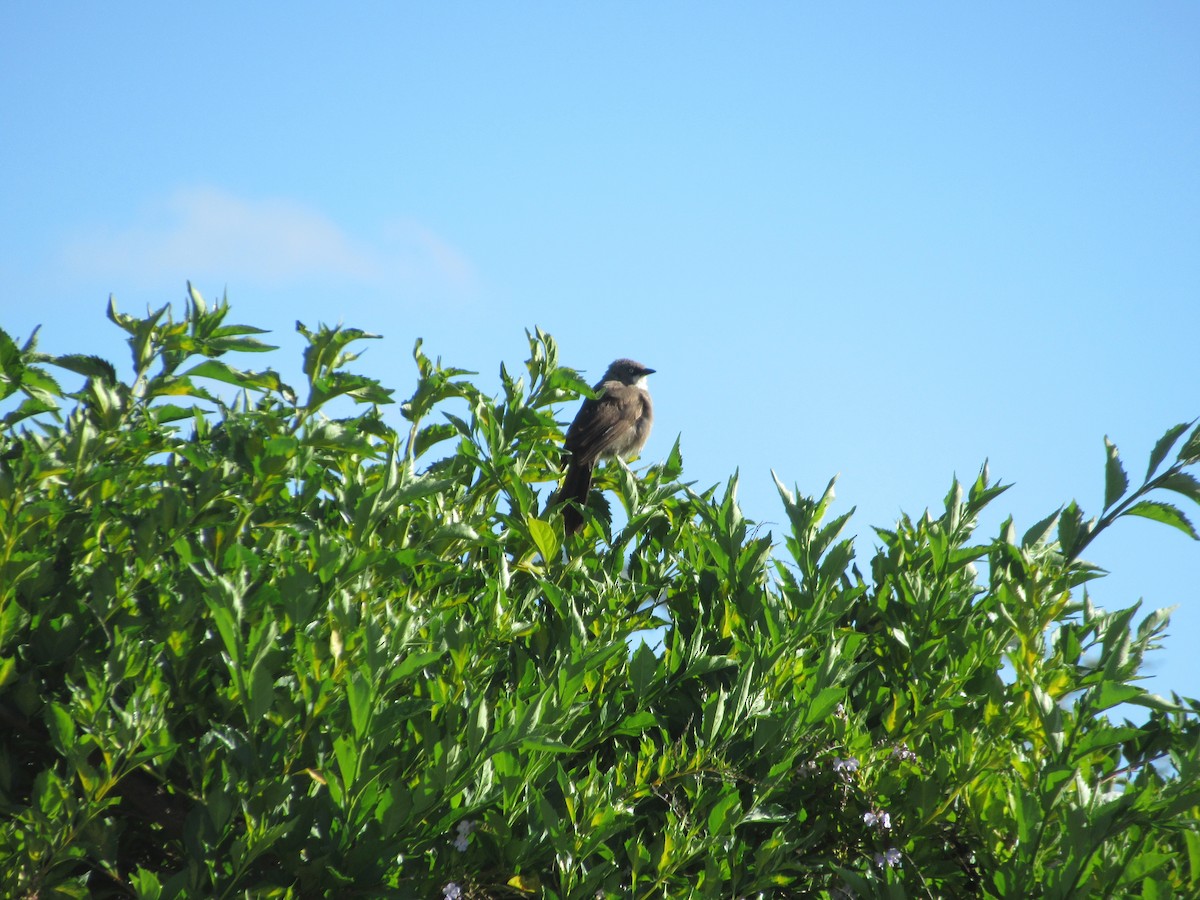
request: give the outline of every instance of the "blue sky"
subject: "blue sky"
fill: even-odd
[[[659,421],[642,458],[657,460],[680,435],[687,477],[706,487],[740,469],[745,512],[781,531],[770,471],[814,494],[839,472],[837,513],[855,505],[860,558],[874,546],[870,528],[940,504],[953,474],[971,480],[984,460],[1013,489],[998,502],[987,533],[1009,512],[1023,529],[1072,497],[1097,514],[1103,497],[1103,436],[1116,441],[1134,478],[1163,430],[1200,414],[1200,7],[1188,3],[1124,4],[1088,4],[454,4],[4,4],[0,10],[0,325],[20,339],[40,322],[45,351],[101,353],[124,365],[128,356],[103,311],[110,292],[127,312],[182,299],[188,278],[209,297],[228,291],[237,320],[269,328],[290,355],[271,360],[285,375],[298,365],[294,320],[343,322],[381,334],[360,365],[402,395],[412,388],[412,341],[496,387],[499,363],[519,364],[534,324],[556,336],[565,362],[597,377],[613,357],[630,355],[652,366]],[[1160,525],[1129,520],[1095,543],[1089,558],[1113,572],[1092,591],[1100,606],[1178,606],[1167,648],[1152,661],[1152,690],[1200,696],[1200,545]]]

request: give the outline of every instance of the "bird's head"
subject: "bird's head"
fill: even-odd
[[[639,385],[643,383],[646,376],[657,371],[631,359],[623,358],[617,360],[610,364],[604,376],[603,381],[616,381],[628,385]]]

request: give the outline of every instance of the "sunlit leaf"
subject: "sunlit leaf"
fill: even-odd
[[[1106,436],[1105,441],[1106,451],[1105,500],[1104,505],[1107,510],[1123,496],[1128,487],[1128,478],[1120,460],[1116,446]]]
[[[1200,536],[1185,515],[1176,507],[1170,504],[1154,501],[1143,500],[1125,510],[1124,514],[1138,516],[1158,521],[1176,528],[1193,538],[1200,540]]]

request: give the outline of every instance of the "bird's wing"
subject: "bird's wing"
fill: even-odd
[[[597,398],[585,400],[566,435],[565,448],[584,465],[594,464],[601,455],[612,453],[612,447],[621,447],[626,443],[627,435],[639,413],[642,400],[640,392],[623,385],[606,386],[603,394]]]

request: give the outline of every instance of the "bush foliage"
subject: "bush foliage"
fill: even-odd
[[[1172,427],[1154,449],[1144,483],[1132,489],[1115,447],[1107,443],[1104,509],[1093,521],[1073,502],[1022,533],[1010,519],[991,540],[974,533],[979,513],[1005,489],[983,470],[971,484],[953,483],[941,509],[877,531],[879,545],[861,568],[843,531],[850,513],[829,518],[834,486],[812,499],[778,485],[790,530],[780,541],[741,515],[736,481],[698,492],[683,482],[680,447],[638,472],[609,463],[596,484],[624,508],[616,517],[594,493],[582,534],[565,539],[559,515],[544,504],[561,470],[561,406],[589,390],[542,331],[530,335],[526,373],[501,372],[503,395],[492,398],[415,346],[418,383],[397,417],[383,414],[393,392],[349,369],[364,331],[297,326],[307,342],[299,394],[272,372],[235,369],[223,356],[273,350],[192,291],[179,321],[167,307],[140,319],[108,309],[132,348],[132,381],[92,355],[47,356],[0,333],[0,398],[8,397],[0,442],[0,870],[6,897],[261,897],[472,898],[1196,896],[1200,891],[1200,704],[1150,695],[1137,684],[1144,656],[1168,626],[1166,613],[1096,609],[1085,586],[1103,573],[1080,557],[1091,540],[1121,516],[1147,516],[1196,535],[1182,512],[1162,497],[1200,501],[1200,430]],[[1112,714],[1123,703],[1146,708],[1142,725]],[[84,377],[79,391],[63,391],[53,372]]]

